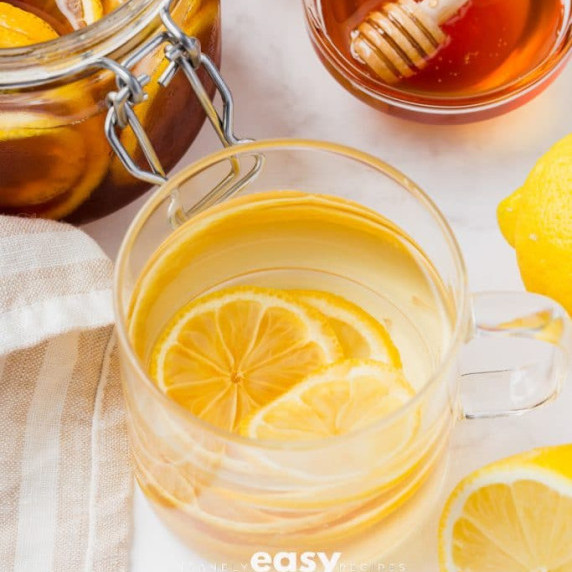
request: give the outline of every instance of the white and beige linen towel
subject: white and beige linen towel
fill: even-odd
[[[68,225],[42,220],[0,217],[0,571],[29,571],[102,572],[127,570],[132,482],[128,464],[127,442],[116,346],[113,334],[111,292],[112,263],[86,234]]]

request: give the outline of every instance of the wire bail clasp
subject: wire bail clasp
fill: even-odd
[[[160,9],[159,15],[165,30],[150,40],[121,64],[104,57],[98,63],[99,67],[112,71],[116,77],[117,90],[107,94],[108,113],[105,124],[105,133],[112,148],[128,172],[134,177],[159,186],[168,180],[165,172],[149,138],[134,111],[134,107],[148,97],[143,88],[151,79],[144,74],[137,77],[129,70],[150,53],[165,43],[165,56],[170,63],[157,81],[162,87],[166,87],[180,69],[184,73],[222,144],[226,147],[252,140],[238,138],[234,132],[234,104],[232,94],[213,61],[201,51],[200,40],[187,35],[173,20],[171,9],[174,0],[167,0]],[[237,159],[231,159],[230,172],[189,211],[183,209],[177,192],[172,193],[172,200],[168,217],[174,227],[186,220],[191,212],[204,208],[235,193],[256,176],[263,164],[263,157],[256,156],[252,167],[241,177],[240,166]],[[131,129],[148,163],[149,170],[140,168],[122,143],[120,133],[127,128]],[[222,111],[218,112],[197,72],[202,67],[213,82],[222,102]]]

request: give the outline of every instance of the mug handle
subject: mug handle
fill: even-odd
[[[461,391],[462,417],[469,419],[502,417],[526,413],[556,398],[567,375],[572,361],[572,322],[563,307],[547,297],[526,292],[484,292],[473,295],[473,328],[472,335],[461,353]]]

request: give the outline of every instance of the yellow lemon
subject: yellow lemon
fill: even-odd
[[[4,151],[0,156],[0,207],[21,207],[39,204],[50,200],[68,190],[80,177],[85,167],[86,155],[87,151],[80,132],[72,127],[62,125],[62,119],[42,113],[22,112],[0,112],[0,151]],[[34,165],[30,169],[30,159]]]
[[[277,397],[312,372],[341,358],[342,352],[335,334],[325,318],[318,312],[278,290],[252,287],[232,287],[200,298],[183,307],[171,320],[159,338],[152,353],[150,373],[160,388],[169,396],[198,417],[224,429],[236,430],[244,417]]]
[[[382,325],[363,309],[340,296],[323,291],[305,290],[291,290],[290,293],[299,300],[315,308],[327,317],[339,340],[346,358],[371,359],[387,363],[396,367],[402,367],[399,352],[392,341],[387,331]]]
[[[255,412],[242,423],[240,430],[243,435],[253,438],[286,441],[311,440],[345,434],[368,426],[394,412],[407,402],[415,393],[398,368],[371,360],[343,360],[310,375],[282,395]],[[402,442],[408,439],[416,426],[417,418],[411,415],[410,423],[399,430],[398,440]]]
[[[499,204],[498,219],[501,230],[507,241],[515,248],[520,271],[526,288],[531,291],[549,296],[561,303],[572,314],[572,220],[572,135],[569,135],[554,146],[539,160],[522,187]]]
[[[439,542],[441,571],[447,572],[572,572],[572,444],[534,450],[494,463],[474,472],[459,483],[446,504],[440,523]]]

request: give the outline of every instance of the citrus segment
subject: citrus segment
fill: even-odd
[[[58,33],[46,21],[32,13],[4,2],[0,2],[0,48],[15,48],[49,41],[58,38]]]
[[[342,297],[324,291],[306,290],[290,290],[291,294],[301,301],[314,307],[327,317],[339,340],[346,358],[371,359],[387,363],[396,367],[401,367],[400,356],[386,329],[366,311]]]
[[[67,6],[75,18],[77,27],[80,28],[87,26],[97,21],[102,18],[104,14],[101,0],[83,0],[77,3],[77,0],[73,0],[68,2]]]
[[[394,412],[414,396],[414,391],[404,378],[401,372],[393,366],[370,360],[343,360],[310,375],[287,392],[257,411],[241,425],[241,433],[251,438],[287,441],[311,440],[345,434],[368,426]],[[387,430],[388,441],[395,439],[399,442],[408,440],[417,420],[412,418]]]
[[[224,429],[236,430],[242,419],[252,411],[271,401],[309,374],[341,358],[341,348],[333,331],[322,315],[280,291],[250,287],[239,287],[227,289],[202,297],[182,308],[168,324],[154,347],[151,359],[151,374],[159,386],[172,398],[200,418]]]
[[[494,463],[466,477],[454,490],[441,517],[439,540],[441,570],[448,572],[458,572],[486,570],[490,572],[572,572],[572,444],[537,450]]]

